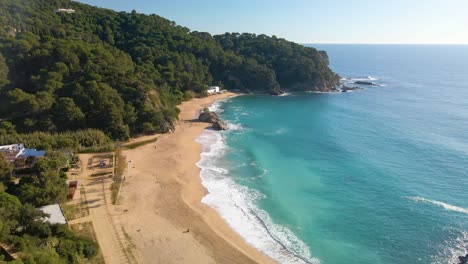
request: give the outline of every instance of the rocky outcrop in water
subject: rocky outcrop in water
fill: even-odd
[[[227,130],[228,126],[227,125],[219,116],[219,115],[214,112],[211,112],[209,109],[205,108],[201,114],[199,116],[198,121],[203,122],[210,123],[212,124],[212,128],[216,130]]]
[[[363,90],[363,88],[356,86],[351,86],[343,85],[341,88],[341,92],[346,92],[356,90]]]
[[[457,264],[468,264],[468,254],[464,256],[459,256],[458,259],[459,259],[459,263]]]
[[[365,85],[373,86],[377,86],[378,84],[375,83],[370,81],[357,81],[353,82],[356,84]]]
[[[213,129],[218,130],[227,130],[228,128],[227,124],[224,121],[220,120],[215,122],[214,122],[212,126]]]

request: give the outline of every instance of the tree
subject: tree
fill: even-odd
[[[32,94],[27,93],[22,90],[18,88],[16,88],[8,93],[16,112],[27,113],[34,112],[38,110],[39,110],[40,106],[35,96]]]
[[[59,254],[56,252],[52,250],[40,250],[42,251],[37,251],[33,252],[30,256],[28,256],[23,260],[25,264],[64,264],[67,262],[62,259],[61,259]]]
[[[2,121],[1,123],[0,121],[0,135],[13,135],[17,134],[16,129],[15,131],[15,126],[10,122],[6,121]]]
[[[21,209],[21,204],[18,198],[5,192],[3,185],[0,182],[0,239],[2,239],[9,235],[12,229],[14,229],[18,224],[18,219],[20,215]]]
[[[13,170],[13,165],[12,167],[11,162],[8,161],[3,153],[0,153],[0,183],[4,183],[7,185],[10,183],[11,179],[12,172]]]
[[[70,129],[75,129],[83,127],[85,124],[85,115],[81,110],[75,103],[72,98],[65,97],[59,99],[55,105],[54,110],[57,113],[55,117],[56,122],[63,130]]]
[[[26,204],[21,207],[19,214],[19,224],[22,228],[23,232],[24,232],[28,233],[32,231],[33,226],[35,226],[37,221],[39,221],[45,216],[47,216],[41,211],[36,209],[33,205],[29,204]]]
[[[28,203],[37,207],[65,201],[67,193],[67,185],[64,177],[62,177],[59,170],[63,165],[63,160],[60,156],[50,158],[46,157],[41,159],[36,163],[32,169],[34,173],[28,177],[22,177],[19,183],[15,187],[15,193],[23,203]]]
[[[51,93],[43,91],[40,91],[42,92],[38,92],[35,96],[36,96],[36,101],[37,101],[39,106],[39,110],[47,110],[51,108],[54,103],[55,100],[53,95]]]
[[[1,53],[0,54],[0,88],[1,88],[7,84],[9,83],[8,75],[9,71],[8,67],[6,63],[5,59]]]

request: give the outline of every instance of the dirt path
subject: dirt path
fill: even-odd
[[[111,197],[110,187],[112,183],[110,176],[113,168],[97,169],[93,163],[90,168],[88,165],[88,160],[94,156],[90,154],[81,154],[80,158],[82,166],[82,172],[77,177],[85,188],[86,194],[86,201],[88,205],[90,215],[86,219],[92,221],[95,234],[105,261],[107,263],[115,264],[124,263],[132,263],[132,259],[125,249],[127,244],[122,233],[122,228],[115,224],[112,218]]]

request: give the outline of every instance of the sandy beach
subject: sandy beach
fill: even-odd
[[[200,159],[201,145],[194,140],[210,125],[206,123],[193,122],[200,110],[218,100],[235,95],[231,93],[226,93],[185,102],[179,106],[181,112],[179,116],[180,120],[174,133],[160,135],[157,142],[124,152],[129,162],[129,175],[123,186],[118,205],[114,207],[113,220],[122,227],[128,238],[134,246],[133,251],[138,263],[272,263],[272,260],[249,245],[225,223],[215,210],[201,203],[201,199],[206,195],[206,191],[202,184],[199,175],[201,170],[195,165]]]

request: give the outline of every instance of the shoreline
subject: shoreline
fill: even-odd
[[[122,227],[134,246],[133,250],[139,263],[273,263],[273,260],[250,245],[226,223],[216,210],[203,203],[202,199],[208,193],[202,182],[200,175],[201,169],[195,165],[201,160],[202,146],[195,140],[210,124],[193,121],[200,110],[213,104],[217,101],[238,95],[231,93],[226,93],[198,99],[193,99],[180,105],[179,122],[174,133],[159,135],[157,142],[123,152],[132,161],[129,166],[129,173],[122,189],[119,205],[115,206],[115,219]]]
[[[226,155],[229,150],[236,152],[236,150],[231,149],[227,142],[231,134],[241,134],[248,133],[237,118],[230,119],[224,119],[229,129],[223,132],[206,129],[196,139],[202,146],[201,160],[195,164],[201,169],[200,176],[203,185],[208,191],[207,195],[203,197],[202,202],[215,210],[233,230],[241,236],[250,245],[279,263],[321,263],[318,259],[313,257],[308,246],[287,226],[276,224],[268,213],[257,204],[257,200],[265,198],[265,194],[254,188],[247,187],[235,181],[235,176],[231,174],[231,170],[236,170],[236,168],[245,166],[249,163],[245,160],[229,165],[230,162],[226,160]],[[220,113],[225,110],[220,105],[221,100],[209,107],[211,111]],[[263,169],[262,177],[267,174],[267,170]],[[247,166],[257,166],[251,163]]]

